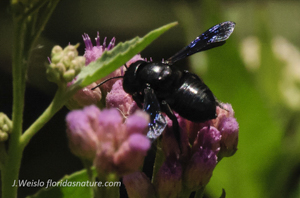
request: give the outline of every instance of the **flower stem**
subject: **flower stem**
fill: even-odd
[[[40,14],[43,16],[40,21],[38,28],[34,29],[29,28],[37,21],[31,19],[33,18],[32,14],[39,11],[39,10],[45,3],[38,3],[34,6],[32,12],[26,12],[24,11],[27,5],[25,5],[13,13],[13,26],[14,30],[13,39],[12,67],[13,85],[13,98],[12,121],[13,125],[8,144],[7,153],[1,163],[1,172],[2,194],[2,198],[8,198],[17,197],[17,186],[11,186],[18,183],[20,165],[21,165],[22,154],[25,146],[29,141],[21,141],[23,118],[25,87],[25,80],[28,62],[33,43],[37,39],[59,0],[54,0],[56,1],[50,2],[49,7],[45,7],[46,11]],[[11,0],[11,6],[18,6],[18,0]]]
[[[106,197],[113,198],[119,198],[120,196],[119,192],[119,188],[115,187],[116,186],[102,186],[103,187],[98,187],[96,192],[95,193],[95,197],[98,198]],[[104,182],[113,182],[119,181],[119,177],[114,173],[108,173],[108,175],[100,174],[98,172],[98,177],[99,181],[101,181],[103,185],[106,183]]]
[[[65,88],[59,87],[51,103],[47,108],[33,124],[24,132],[20,139],[20,144],[24,149],[31,139],[47,122],[53,117],[55,113],[63,107],[67,101],[78,89],[71,90],[67,91],[66,90]]]
[[[24,105],[25,83],[25,77],[26,63],[24,63],[24,52],[23,50],[24,38],[22,37],[24,25],[23,20],[20,20],[16,17],[14,17],[13,53],[12,57],[12,61],[13,89],[13,103],[12,124],[13,122],[12,132],[10,136],[9,143],[8,151],[3,168],[1,171],[2,187],[2,197],[5,198],[16,197],[17,193],[17,187],[12,187],[12,184],[18,179],[19,173],[19,168],[21,163],[22,153],[22,147],[20,147],[19,140],[22,132],[23,112]]]

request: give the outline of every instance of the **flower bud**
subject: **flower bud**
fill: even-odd
[[[103,110],[98,118],[99,122],[99,126],[96,134],[99,141],[99,145],[96,157],[94,161],[94,164],[99,175],[107,174],[110,172],[115,172],[120,176],[128,174],[138,170],[141,165],[146,154],[151,145],[149,140],[145,135],[148,125],[149,115],[143,112],[136,112],[135,114],[128,117],[129,122],[123,123],[123,119],[118,110],[114,109],[107,110]],[[137,123],[134,125],[133,123]]]
[[[143,164],[143,160],[147,153],[147,152],[151,146],[151,142],[150,141],[145,135],[137,134],[131,134],[126,141],[124,141],[118,150],[115,154],[113,160],[114,164],[118,167],[117,172],[121,175],[125,175],[125,174],[133,172],[139,169]]]
[[[83,57],[78,56],[77,47],[78,49],[79,44],[75,45],[76,46],[70,45],[63,49],[59,46],[55,46],[52,50],[51,57],[51,61],[47,69],[47,77],[49,81],[57,83],[59,85],[72,81],[75,77],[80,71],[80,69],[84,66],[85,62],[85,58]]]
[[[102,93],[100,89],[98,88],[97,88],[93,90],[91,89],[97,85],[96,83],[93,83],[78,91],[70,98],[66,104],[67,108],[71,110],[74,109],[80,109],[86,106],[93,105],[97,105],[95,106],[101,107],[103,106],[102,101]],[[69,82],[68,85],[70,84]]]
[[[220,132],[222,136],[220,144],[221,148],[219,155],[221,157],[229,157],[233,155],[237,150],[238,138],[239,126],[235,118],[229,117],[230,118],[225,118],[220,121],[219,128]]]
[[[10,133],[11,133],[12,129],[12,122],[4,113],[0,112],[0,142],[3,142],[7,140]]]
[[[63,56],[63,49],[59,46],[54,46],[51,53],[51,62],[55,64],[59,63],[61,59]]]
[[[131,109],[134,108],[134,101],[130,95],[124,91],[123,87],[123,83],[122,80],[117,80],[113,85],[111,91],[107,94],[106,99],[106,107],[109,108],[118,108],[122,113],[124,117],[128,117],[130,112],[131,112]]]
[[[212,173],[217,163],[217,157],[214,151],[207,149],[200,148],[196,153],[194,153],[187,166],[185,170],[183,179],[183,183],[187,189],[188,189],[192,192],[197,190],[206,185],[209,181],[212,175]]]
[[[92,62],[95,61],[102,56],[102,55],[106,50],[110,50],[114,48],[116,40],[114,36],[107,47],[106,44],[107,37],[105,37],[103,42],[101,46],[99,32],[97,32],[97,37],[95,39],[96,41],[96,45],[94,46],[88,34],[85,34],[82,36],[86,46],[85,51],[84,57],[86,58],[86,65],[88,65]],[[120,67],[120,68],[116,70],[104,78],[97,81],[96,82],[97,84],[105,80],[106,79],[117,76],[121,76],[124,75],[124,67]],[[102,92],[106,94],[108,92],[112,89],[113,84],[118,80],[114,79],[107,82],[101,86],[101,88]],[[135,55],[135,56],[125,64],[130,67],[130,64],[137,61],[138,60],[143,60],[140,55]]]
[[[146,113],[146,112],[139,110],[132,114],[126,119],[126,129],[129,135],[136,133],[143,134],[143,135],[147,135],[148,130],[149,130],[147,126],[150,121],[149,114]]]
[[[156,180],[154,181],[156,190],[160,198],[161,197],[165,197],[174,198],[178,197],[180,192],[181,192],[182,186],[182,167],[179,161],[168,158],[161,167],[156,176]]]
[[[135,103],[132,99],[131,96],[124,92],[121,80],[116,84],[114,90],[111,92],[113,86],[118,79],[113,79],[108,81],[99,87],[93,90],[90,89],[106,79],[117,76],[121,76],[124,75],[124,66],[119,68],[107,76],[93,83],[82,90],[79,91],[68,101],[66,106],[70,109],[74,109],[81,108],[88,105],[94,104],[101,108],[105,105],[105,97],[108,93],[107,103],[107,107],[111,108],[112,107],[118,108],[122,113],[126,117],[137,109]],[[71,59],[78,53],[73,52],[71,47],[67,48],[68,54],[64,64],[71,60],[70,65],[70,71],[64,71],[63,78],[67,81],[73,78],[74,72],[77,76],[83,64],[87,65],[101,57],[105,50],[111,50],[115,45],[115,38],[112,39],[106,48],[106,37],[102,45],[100,45],[100,38],[98,32],[96,39],[96,46],[93,46],[92,42],[89,36],[86,34],[83,35],[83,39],[86,47],[84,57],[78,56],[75,62]],[[138,60],[142,60],[141,56],[136,54],[131,60],[126,63],[128,65]],[[57,75],[52,77],[52,79],[56,79],[60,77]],[[62,53],[59,49],[54,50]],[[68,84],[69,86],[72,82]]]
[[[216,108],[217,118],[212,120],[212,124],[215,128],[219,129],[219,124],[221,119],[222,120],[224,118],[230,117],[234,117],[234,112],[232,107],[231,104],[226,103],[222,103],[222,108],[218,106]]]
[[[98,141],[97,137],[95,133],[98,129],[99,125],[98,120],[100,113],[99,109],[95,106],[89,106],[81,110],[76,110],[72,111],[68,114],[66,118],[67,124],[67,133],[69,141],[69,147],[73,154],[83,159],[86,159],[92,161],[95,157],[98,145]]]
[[[154,187],[149,179],[145,174],[145,173],[139,171],[124,176],[123,178],[123,182],[126,188],[127,193],[130,198],[155,198],[155,192]]]
[[[221,133],[214,127],[212,126],[208,127],[203,127],[198,133],[197,137],[194,142],[192,150],[194,154],[197,150],[199,150],[200,147],[209,149],[217,153],[219,152],[220,148]]]

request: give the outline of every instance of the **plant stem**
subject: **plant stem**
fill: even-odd
[[[49,121],[57,111],[61,109],[66,102],[68,98],[68,97],[64,91],[66,91],[62,88],[59,88],[56,93],[51,103],[47,108],[33,124],[24,132],[20,139],[20,144],[24,149],[26,145],[27,145],[32,137]]]
[[[24,132],[20,138],[20,144],[22,148],[25,148],[26,146],[34,135],[53,117],[55,113],[59,111],[66,103],[70,97],[76,93],[82,87],[76,86],[70,86],[67,90],[66,87],[59,87],[52,101],[45,111],[41,114],[39,118]]]
[[[7,154],[3,160],[4,162],[1,166],[2,195],[3,198],[12,198],[17,197],[17,186],[11,187],[16,182],[18,183],[20,165],[21,165],[22,154],[26,144],[22,143],[21,141],[23,118],[25,88],[25,80],[29,56],[33,43],[37,39],[59,0],[55,0],[51,6],[49,12],[45,12],[46,16],[37,30],[35,32],[31,32],[35,30],[28,29],[29,19],[31,12],[23,15],[19,12],[13,13],[13,26],[14,30],[13,39],[12,70],[13,82],[13,100],[12,121],[13,125],[8,144],[8,149]],[[38,9],[45,4],[43,3],[37,3],[33,10],[34,12],[39,10]],[[17,5],[19,1],[14,0],[10,1],[12,5]]]
[[[23,148],[20,145],[19,139],[22,133],[23,111],[24,105],[25,83],[25,79],[24,70],[26,70],[26,64],[24,60],[24,45],[23,47],[24,42],[23,31],[25,26],[23,22],[20,18],[14,17],[14,24],[13,47],[12,63],[13,87],[13,106],[12,121],[13,125],[12,130],[9,141],[8,154],[6,157],[4,166],[3,167],[1,179],[2,179],[2,192],[3,198],[9,198],[17,196],[17,187],[12,187],[12,184],[18,179],[19,175],[19,169],[21,162]]]
[[[95,197],[98,198],[106,197],[113,198],[119,198],[120,196],[119,192],[119,188],[118,188],[114,186],[104,186],[105,182],[115,182],[119,181],[119,177],[114,173],[110,173],[100,174],[98,172],[98,181],[99,179],[100,183],[101,181],[103,186],[99,187],[98,186],[95,193]]]

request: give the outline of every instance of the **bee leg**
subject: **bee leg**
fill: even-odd
[[[132,97],[140,109],[142,109],[143,108],[142,101],[143,100],[141,95],[140,95],[136,93],[135,92],[132,96]]]
[[[171,109],[169,105],[166,101],[163,100],[161,103],[163,112],[165,112],[167,115],[172,121],[173,132],[176,140],[178,144],[178,146],[180,150],[180,152],[182,151],[181,144],[181,138],[179,124],[177,118]]]

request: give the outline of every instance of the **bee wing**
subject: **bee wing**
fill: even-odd
[[[165,118],[162,114],[159,102],[152,88],[148,87],[145,89],[144,90],[144,101],[143,108],[150,116],[149,130],[147,134],[147,136],[151,139],[155,139],[161,135],[165,128],[167,124],[167,122]]]
[[[166,62],[170,65],[174,64],[175,62],[193,54],[198,52],[207,50],[216,47],[223,45],[232,33],[234,29],[235,25],[235,23],[230,21],[226,21],[212,27],[199,36],[187,46],[168,59]]]

